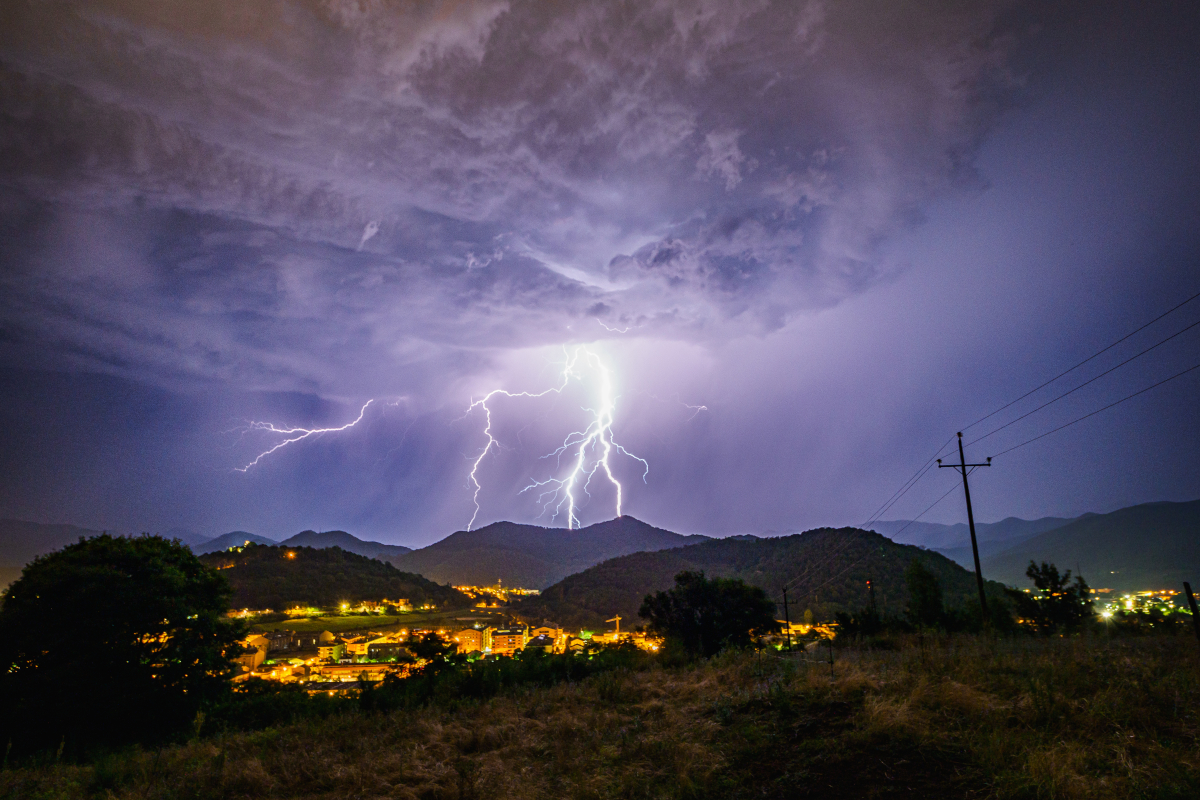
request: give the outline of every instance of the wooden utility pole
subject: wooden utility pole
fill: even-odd
[[[983,624],[988,627],[990,622],[981,568],[968,481],[968,470],[977,467],[990,467],[991,457],[987,457],[987,463],[979,464],[966,464],[962,441],[962,432],[957,432],[958,447],[960,454],[960,465],[942,464],[940,457],[937,461],[939,468],[952,468],[960,471],[962,476],[968,516],[969,528]]]
[[[787,641],[788,651],[790,652],[792,648],[789,611],[788,608],[787,587],[783,586],[783,600],[785,615],[785,623],[787,630]]]

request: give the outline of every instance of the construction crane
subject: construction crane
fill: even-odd
[[[606,622],[615,622],[616,626],[614,638],[619,638],[619,624],[622,617],[618,614],[612,619],[606,620]]]

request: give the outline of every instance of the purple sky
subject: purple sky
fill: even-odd
[[[1200,14],[1193,3],[990,4],[813,2],[515,3],[264,2],[224,5],[129,0],[76,3],[6,2],[0,30],[0,516],[130,530],[251,531],[280,538],[304,528],[339,529],[385,541],[422,546],[466,525],[475,512],[469,470],[487,442],[479,399],[492,389],[536,393],[557,385],[565,350],[586,344],[612,371],[615,439],[651,465],[613,456],[626,512],[668,529],[723,535],[863,523],[949,436],[1200,290]],[[1200,370],[996,460],[973,484],[978,519],[1080,514],[1148,501],[1200,498]],[[490,401],[497,447],[479,463],[479,525],[500,519],[550,523],[524,485],[565,475],[546,455],[601,402],[592,372],[560,394]],[[1200,362],[1200,327],[969,449],[969,458],[987,457]],[[968,442],[1199,319],[1199,299],[1061,381],[967,432]],[[954,484],[953,473],[932,471],[883,516],[915,517]],[[238,472],[282,437],[245,426],[339,427],[373,400],[356,427],[293,443]],[[578,513],[584,524],[613,515],[613,493],[600,480]],[[961,495],[950,495],[923,518],[948,523],[965,519]]]

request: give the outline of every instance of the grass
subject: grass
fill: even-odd
[[[786,656],[728,654],[703,664],[671,668],[619,669],[550,688],[518,689],[485,701],[448,700],[416,710],[385,713],[350,712],[255,732],[220,735],[154,751],[131,751],[91,765],[42,765],[0,771],[0,798],[137,798],[142,799],[378,797],[461,800],[476,798],[992,797],[999,798],[1188,798],[1200,791],[1200,657],[1191,639],[1171,637],[1120,640],[941,638],[908,639],[895,650],[838,650],[831,671],[826,652]]]

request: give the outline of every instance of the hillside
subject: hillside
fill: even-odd
[[[297,547],[305,546],[318,548],[339,547],[345,551],[382,560],[390,556],[396,556],[413,551],[409,547],[362,540],[344,531],[316,532],[312,530],[307,530],[281,541],[280,546]]]
[[[1081,573],[1093,588],[1105,587],[1125,591],[1159,588],[1180,588],[1183,581],[1200,582],[1200,500],[1182,503],[1160,502],[1129,507],[1107,514],[1089,514],[1063,526],[1024,541],[1012,548],[984,560],[982,564],[984,575],[1003,582],[1024,585],[1027,581],[1024,574],[1030,560],[1054,562],[1061,570],[1069,569]]]
[[[932,549],[936,549],[953,558],[948,551],[965,548],[969,554],[970,546],[969,526],[964,522],[950,525],[917,521],[897,520],[893,521],[878,521],[871,524],[869,528],[902,544],[912,544]],[[1014,517],[1008,517],[998,522],[990,523],[976,523],[976,535],[982,550],[1005,549],[1021,541],[1072,522],[1072,518],[1047,517],[1034,520],[1026,520]]]
[[[233,531],[209,540],[191,548],[196,555],[200,555],[227,550],[232,547],[240,547],[248,543],[270,546],[274,546],[279,543],[266,537],[244,531]]]
[[[388,560],[400,569],[420,574],[435,581],[460,585],[493,585],[500,579],[505,585],[532,588],[543,588],[607,559],[636,552],[661,550],[710,540],[702,535],[685,536],[653,527],[632,517],[625,516],[573,531],[500,521],[474,531],[459,531],[432,545]]]
[[[793,620],[801,619],[806,609],[811,609],[817,619],[829,619],[835,612],[864,606],[868,603],[867,580],[874,582],[877,604],[883,613],[901,614],[907,599],[903,572],[914,557],[919,559],[940,578],[948,605],[966,603],[976,596],[975,576],[940,554],[909,545],[900,545],[878,534],[853,528],[825,528],[779,538],[714,540],[671,550],[637,553],[613,559],[569,577],[517,605],[516,611],[530,621],[551,620],[566,626],[597,626],[619,613],[630,627],[641,622],[636,614],[646,594],[671,587],[675,575],[682,570],[703,570],[710,576],[739,578],[763,588],[774,600],[781,600],[780,586],[798,577],[789,592]],[[1001,587],[992,584],[991,591],[999,593]]]
[[[280,547],[250,544],[240,552],[219,552],[200,556],[202,562],[222,570],[234,590],[232,603],[235,608],[272,609],[279,611],[298,605],[324,607],[367,600],[408,599],[414,606],[432,602],[440,608],[469,606],[470,599],[448,586],[440,586],[419,576],[403,572],[386,563],[336,548]]]

